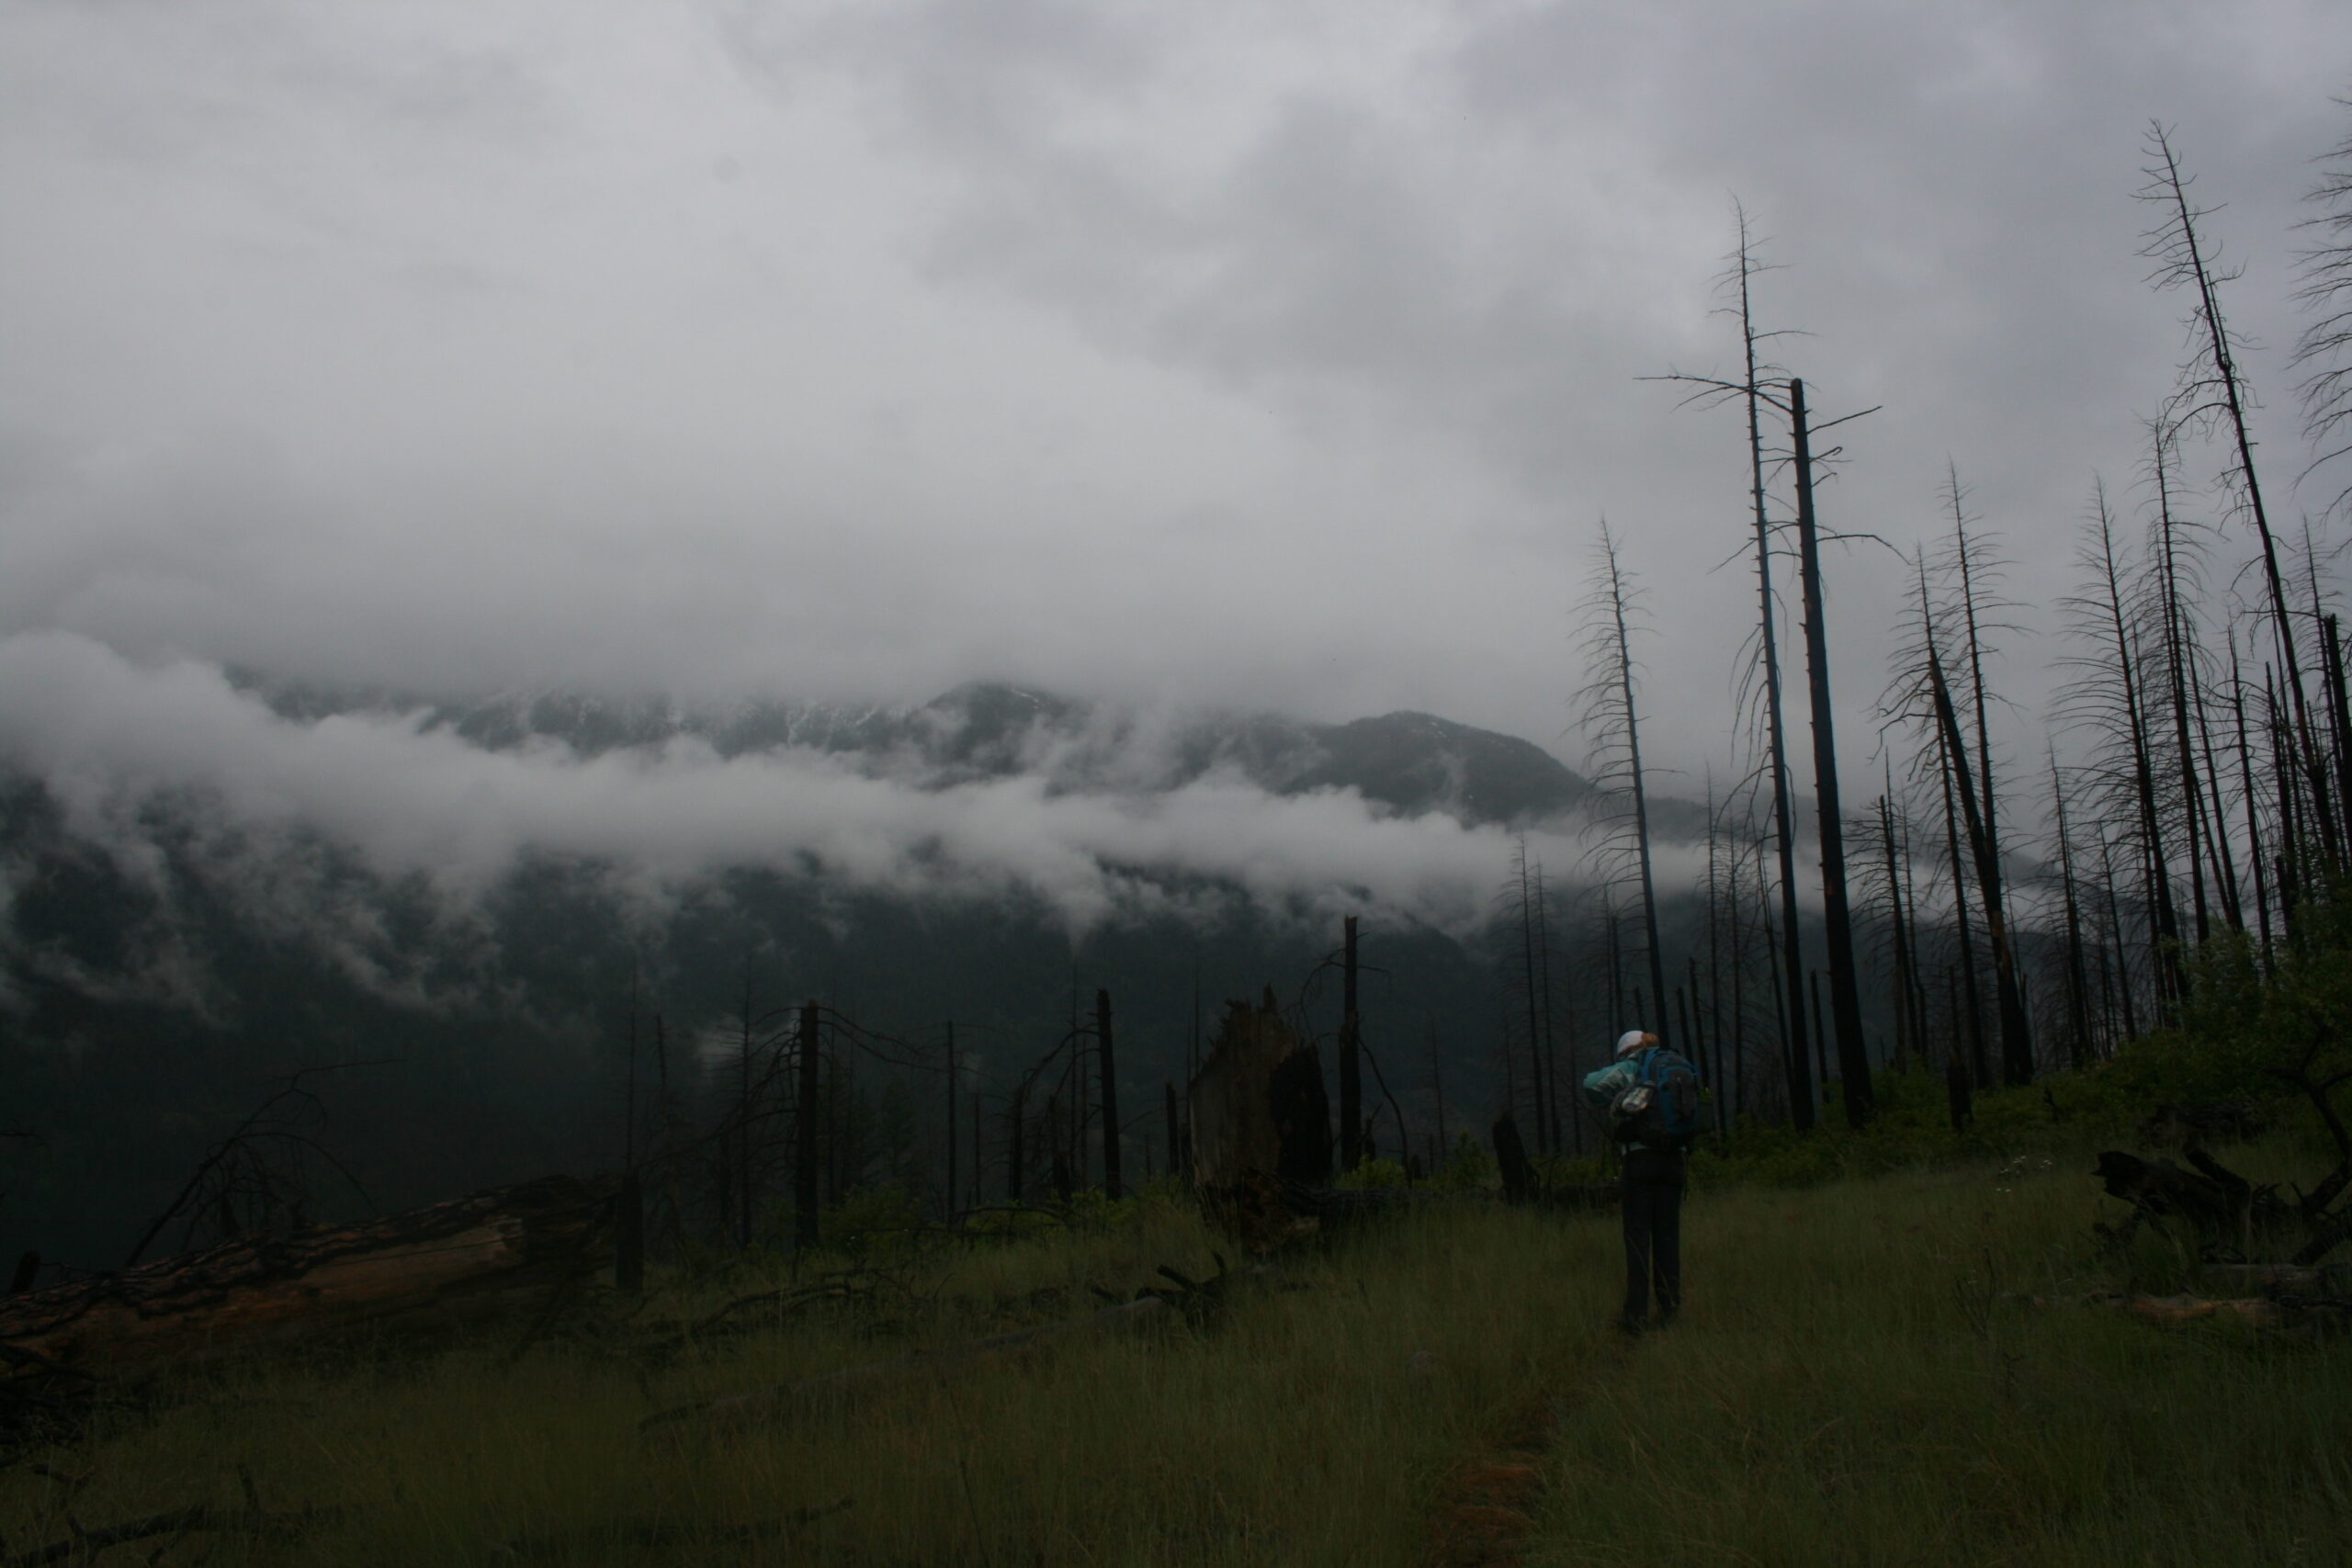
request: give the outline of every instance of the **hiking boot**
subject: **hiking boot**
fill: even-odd
[[[1637,1338],[1645,1332],[1645,1325],[1640,1320],[1621,1314],[1614,1322],[1616,1332],[1622,1337],[1628,1339]]]

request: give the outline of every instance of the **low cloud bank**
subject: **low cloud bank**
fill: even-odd
[[[1280,796],[1238,780],[1212,777],[1159,794],[1068,793],[1030,775],[938,786],[863,773],[839,758],[793,747],[725,759],[698,739],[585,758],[557,743],[487,750],[412,715],[342,715],[304,722],[281,717],[209,663],[136,664],[99,641],[70,633],[32,632],[0,639],[0,761],[42,781],[78,835],[106,845],[131,870],[149,853],[137,812],[160,794],[196,795],[243,829],[312,830],[347,847],[388,877],[422,874],[448,895],[477,896],[531,852],[605,862],[655,886],[674,886],[729,867],[811,873],[837,886],[910,896],[1038,897],[1072,929],[1183,907],[1181,885],[1204,879],[1238,887],[1271,910],[1364,902],[1463,934],[1479,922],[1510,862],[1510,839],[1499,828],[1470,829],[1446,815],[1385,816],[1351,791]],[[1580,846],[1566,835],[1539,835],[1530,851],[1557,868],[1576,864]]]

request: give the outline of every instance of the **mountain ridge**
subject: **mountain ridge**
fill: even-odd
[[[1216,777],[1236,778],[1281,796],[1351,789],[1382,810],[1408,818],[1442,811],[1471,827],[1537,828],[1590,816],[1606,807],[1610,794],[1533,741],[1409,708],[1329,724],[1274,713],[1097,703],[1001,680],[967,681],[917,705],[841,705],[761,698],[696,706],[655,694],[623,699],[563,689],[513,691],[476,699],[436,699],[375,689],[342,691],[236,671],[232,678],[286,718],[306,723],[341,713],[420,714],[424,730],[447,732],[490,750],[555,742],[585,758],[696,739],[725,759],[792,749],[821,751],[867,772],[893,773],[934,789],[1035,773],[1055,792],[1156,795]],[[1669,840],[1703,837],[1707,813],[1696,803],[1654,795],[1653,829]]]

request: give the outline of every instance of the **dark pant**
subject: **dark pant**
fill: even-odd
[[[1632,1149],[1625,1153],[1621,1190],[1627,1280],[1623,1321],[1636,1326],[1645,1322],[1653,1280],[1662,1321],[1674,1315],[1680,1303],[1679,1214],[1685,1184],[1684,1156],[1674,1150]]]

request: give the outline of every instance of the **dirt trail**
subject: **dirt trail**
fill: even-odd
[[[1431,1549],[1427,1559],[1429,1568],[1516,1568],[1543,1489],[1542,1462],[1558,1416],[1554,1398],[1537,1393],[1522,1400],[1502,1423],[1495,1438],[1456,1465],[1441,1485],[1433,1512]]]
[[[1519,1568],[1544,1487],[1544,1464],[1558,1423],[1577,1399],[1576,1393],[1537,1392],[1526,1395],[1510,1408],[1489,1439],[1458,1463],[1441,1484],[1432,1511],[1432,1533],[1427,1568]]]

